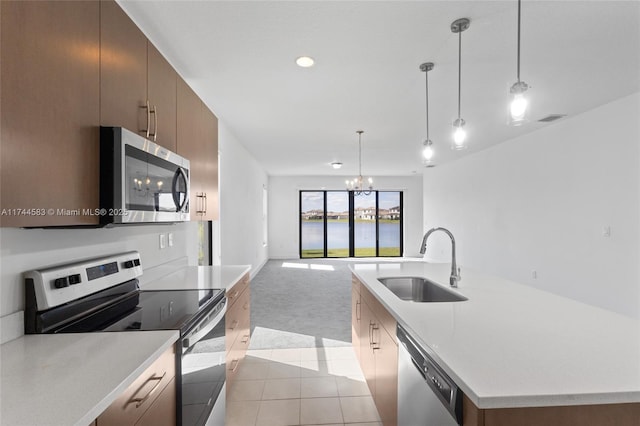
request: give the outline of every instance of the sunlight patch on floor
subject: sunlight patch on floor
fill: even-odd
[[[331,265],[319,264],[299,263],[287,262],[283,262],[282,265],[283,268],[305,269],[318,270],[335,271],[335,268]]]

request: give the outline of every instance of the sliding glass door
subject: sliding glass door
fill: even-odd
[[[351,191],[300,191],[300,258],[327,257],[357,257],[402,256],[402,191],[373,191],[367,195],[363,194],[357,195]]]
[[[318,257],[325,257],[325,233],[324,210],[325,212],[324,191],[314,192],[306,191],[300,193],[300,253],[301,257],[309,258]]]
[[[345,191],[326,191],[327,207],[326,219],[327,239],[327,257],[349,257],[350,226],[349,225],[350,221],[349,212],[349,194]]]

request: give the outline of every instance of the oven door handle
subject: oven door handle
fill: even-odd
[[[227,305],[226,304],[226,297],[215,307],[219,307],[222,303],[222,306],[212,319],[211,315],[214,313],[211,313],[204,318],[193,328],[191,332],[184,337],[182,339],[183,352],[196,343],[209,333],[223,319],[226,312]]]

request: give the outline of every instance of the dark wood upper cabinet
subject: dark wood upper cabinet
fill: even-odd
[[[218,184],[218,119],[208,108],[204,103],[201,103],[201,109],[203,130],[202,141],[204,158],[206,158],[202,171],[203,175],[203,190],[205,193],[205,209],[204,220],[218,220],[219,205]]]
[[[1,95],[0,164],[0,227],[29,227],[97,225],[100,217],[92,214],[99,206],[99,129],[100,125],[123,127],[149,138],[169,150],[180,153],[191,161],[191,210],[193,220],[215,220],[218,216],[217,119],[114,0],[110,0],[49,1],[0,1],[1,39]]]
[[[100,4],[93,1],[60,2],[56,1],[1,1],[1,142],[0,227],[70,226],[75,225],[98,224],[97,216],[83,215],[81,210],[98,208],[98,153],[100,110]]]
[[[178,78],[177,89],[177,153],[190,160],[190,211],[192,220],[218,220],[218,127],[217,118],[198,97],[182,78]]]
[[[176,152],[176,143],[177,131],[176,127],[177,118],[176,113],[177,91],[177,73],[165,58],[161,54],[149,40],[147,45],[148,49],[148,62],[147,77],[148,97],[151,110],[151,130],[150,138],[160,145],[172,151]]]
[[[122,127],[139,134],[146,136],[147,125],[152,119],[150,112],[146,107],[147,103],[147,38],[114,0],[101,0],[100,5],[100,122],[102,126],[115,126]]]

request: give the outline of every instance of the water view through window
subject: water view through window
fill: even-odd
[[[374,191],[370,194],[357,196],[351,191],[300,191],[300,254],[301,258],[324,257],[353,257],[402,256],[402,193],[398,191]]]

